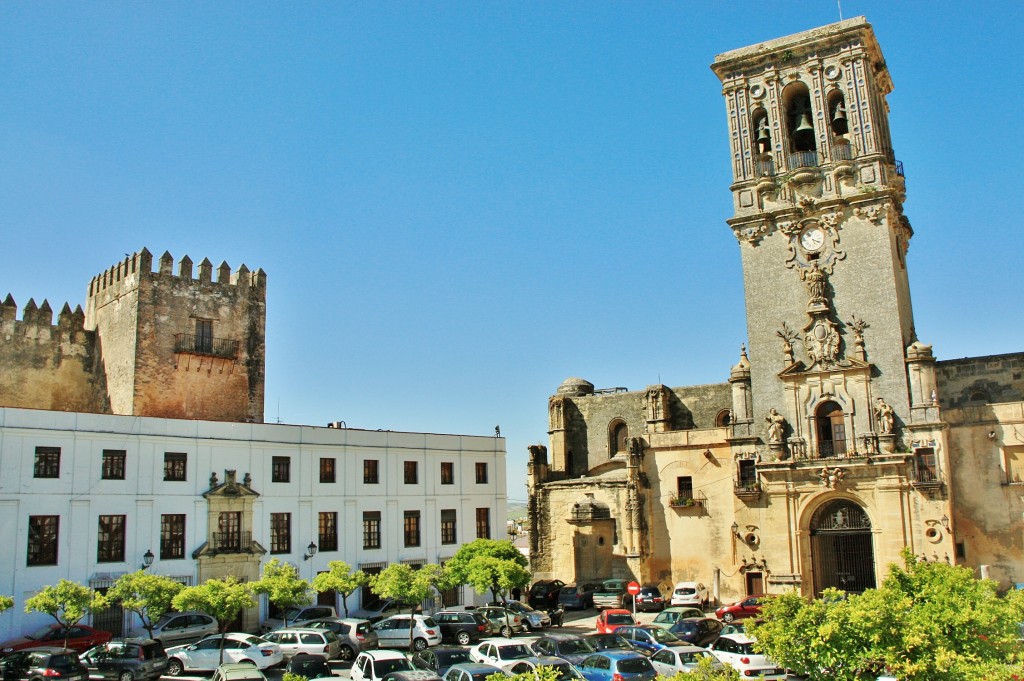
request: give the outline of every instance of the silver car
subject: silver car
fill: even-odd
[[[286,661],[299,653],[322,656],[328,660],[338,657],[340,652],[341,644],[336,634],[330,629],[297,628],[278,629],[263,636],[265,640],[278,644]]]
[[[217,620],[206,613],[191,611],[177,613],[167,613],[161,617],[154,623],[152,637],[144,627],[136,627],[131,629],[128,636],[143,638],[152,638],[160,642],[166,648],[175,645],[193,642],[218,633],[219,629]]]
[[[307,621],[303,626],[307,628],[326,629],[333,631],[340,641],[340,647],[338,658],[345,661],[353,660],[359,652],[376,648],[378,647],[378,635],[368,620],[349,618],[323,618],[315,620]]]

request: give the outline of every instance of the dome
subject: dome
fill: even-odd
[[[574,396],[592,395],[594,392],[594,385],[584,379],[576,377],[571,377],[563,381],[557,390],[557,394],[561,395]]]

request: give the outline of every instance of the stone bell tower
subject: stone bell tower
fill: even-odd
[[[895,158],[890,137],[886,96],[894,87],[870,25],[861,17],[718,55],[711,67],[722,82],[727,111],[733,176],[734,216],[728,220],[741,249],[748,331],[749,385],[750,404],[736,412],[735,434],[738,439],[769,444],[771,458],[803,457],[810,451],[830,455],[897,447],[901,426],[911,420],[912,395],[908,386],[906,350],[915,340],[906,259],[912,228],[903,213],[905,186],[902,166]]]

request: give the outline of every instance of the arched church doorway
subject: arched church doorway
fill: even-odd
[[[811,551],[814,579],[814,593],[819,596],[826,588],[832,587],[853,593],[859,593],[876,586],[873,544],[870,521],[864,509],[854,502],[846,499],[838,499],[823,505],[813,515],[810,527]]]
[[[845,455],[847,451],[846,430],[844,415],[843,411],[839,404],[833,401],[826,401],[816,411],[818,454],[819,458],[827,458]]]

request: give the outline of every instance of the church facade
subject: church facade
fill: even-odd
[[[703,581],[720,601],[793,589],[812,596],[832,586],[856,593],[877,585],[905,547],[921,558],[971,566],[1008,588],[1024,579],[1024,353],[940,362],[916,334],[906,255],[914,231],[903,211],[905,181],[890,140],[886,95],[894,88],[871,26],[861,17],[718,55],[711,67],[722,83],[728,121],[734,215],[728,221],[742,255],[748,340],[724,383],[704,386],[598,389],[582,378],[567,379],[549,400],[549,447],[531,446],[528,475],[532,565],[536,573],[578,582],[620,576],[668,588],[677,581]]]

